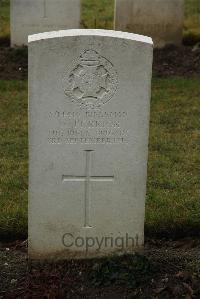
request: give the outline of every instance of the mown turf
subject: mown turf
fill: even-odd
[[[198,233],[200,228],[200,197],[198,169],[200,160],[199,152],[200,148],[199,138],[200,134],[199,128],[200,128],[199,122],[200,112],[199,106],[200,92],[200,77],[185,78],[155,79],[153,85],[151,107],[150,142],[149,151],[148,184],[146,214],[146,230],[152,233],[163,233],[170,235],[172,231],[173,234]]]
[[[200,0],[185,0],[185,10],[184,29],[184,41],[187,43],[189,43],[196,40],[197,41],[199,41],[200,39]]]
[[[0,0],[0,38],[8,38],[10,34],[10,5],[9,0]],[[0,42],[1,44],[1,40]]]
[[[82,6],[82,21],[81,23],[83,28],[88,28],[97,29],[95,28],[102,29],[113,29],[114,23],[113,25],[114,19],[114,1],[116,0],[81,0]]]
[[[146,235],[172,236],[179,234],[199,233],[200,229],[200,210],[198,172],[199,155],[198,134],[200,112],[198,108],[200,93],[200,77],[180,78],[171,77],[164,79],[153,78],[151,109],[150,138],[148,172],[148,182],[146,208]],[[27,233],[27,166],[28,162],[27,147],[27,81],[0,81],[0,139],[1,143],[0,168],[0,236],[22,236]]]
[[[28,179],[27,170],[28,159],[27,152],[27,82],[23,81],[0,81],[0,160],[0,174],[1,172],[0,181],[0,233],[1,237],[5,236],[8,237],[13,236],[17,237],[18,235],[22,236],[27,233],[27,183]]]

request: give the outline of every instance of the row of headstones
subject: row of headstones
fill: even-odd
[[[182,40],[183,18],[183,4],[184,0],[115,0],[115,30],[119,30],[128,32],[132,32],[153,37],[155,47],[162,47],[169,44],[180,45]],[[80,0],[11,0],[11,45],[16,46],[27,45],[28,41],[28,35],[35,33],[74,28],[80,28]]]

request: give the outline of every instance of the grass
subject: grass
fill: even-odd
[[[114,1],[116,0],[81,0],[82,6],[82,27],[85,28],[89,28],[96,29],[94,28],[103,29],[113,29],[114,11]]]
[[[81,0],[82,6],[82,19],[81,23],[83,28],[98,28],[113,29],[114,9],[114,0]],[[185,8],[184,31],[184,42],[189,43],[200,40],[200,0],[185,0]],[[8,0],[0,0],[0,38],[6,39],[10,34],[10,15],[9,11],[10,1]]]
[[[8,38],[10,34],[10,5],[9,0],[0,0],[0,38]]]
[[[24,236],[27,232],[27,183],[28,179],[27,168],[28,161],[27,156],[27,82],[17,81],[0,81],[0,130],[0,174],[1,172],[0,181],[0,233],[1,237]]]
[[[184,30],[184,41],[190,43],[190,41],[200,40],[200,1],[198,0],[185,0],[185,11]]]
[[[149,151],[148,182],[146,219],[146,230],[154,234],[176,234],[195,233],[199,232],[200,226],[200,196],[198,170],[198,165],[200,161],[199,154],[198,138],[200,134],[199,127],[199,119],[200,113],[199,109],[200,87],[200,77],[192,77],[190,78],[175,78],[155,79],[153,82],[153,88],[151,108],[150,142]]]
[[[147,235],[168,235],[172,237],[177,234],[182,234],[186,235],[191,232],[196,233],[200,231],[200,210],[198,174],[199,150],[197,140],[199,136],[198,125],[199,118],[198,103],[200,95],[200,77],[180,78],[169,77],[164,79],[153,78],[151,110],[149,157],[148,170],[148,182],[146,208],[146,229]],[[27,232],[27,155],[27,81],[0,81],[0,107],[1,151],[0,168],[1,172],[0,183],[0,235],[6,237],[24,236]]]

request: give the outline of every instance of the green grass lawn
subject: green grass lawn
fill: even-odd
[[[200,0],[185,0],[185,11],[184,30],[184,39],[189,41],[190,39],[196,40],[194,39],[199,40],[200,38]]]
[[[5,38],[9,37],[10,33],[10,1],[8,0],[0,0],[0,38]]]
[[[85,28],[91,28],[96,29],[94,28],[103,29],[113,29],[114,15],[114,1],[116,0],[81,0],[82,4],[82,27]]]
[[[200,201],[198,200],[199,190],[197,172],[197,167],[199,156],[199,152],[197,140],[199,136],[198,125],[199,118],[198,103],[200,95],[200,77],[182,78],[171,77],[164,79],[153,78],[151,109],[150,138],[148,172],[148,182],[146,208],[146,234],[167,234],[171,236],[182,233],[186,235],[192,231],[197,233],[200,229]],[[27,140],[27,81],[0,81],[0,116],[1,144],[0,169],[1,173],[0,180],[0,236],[24,236],[27,232],[27,183],[28,179],[27,170],[28,165]]]
[[[81,24],[83,28],[98,28],[113,29],[114,9],[114,0],[82,0],[82,19]],[[184,40],[200,39],[200,0],[185,0],[185,9],[184,32]],[[10,17],[9,12],[10,0],[0,0],[0,37],[9,37],[10,33]]]
[[[10,236],[17,235],[22,236],[27,233],[27,190],[28,186],[27,184],[28,178],[27,167],[28,163],[27,148],[28,144],[27,137],[27,82],[19,81],[0,81],[0,160],[0,174],[1,172],[0,180],[0,235]]]
[[[200,158],[199,154],[200,150],[199,142],[200,130],[199,120],[200,114],[199,104],[200,94],[200,76],[188,78],[176,78],[154,79],[153,84],[151,108],[150,140],[149,151],[148,181],[146,219],[146,228],[153,233],[164,233],[175,234],[196,233],[200,231],[200,195],[198,169]]]

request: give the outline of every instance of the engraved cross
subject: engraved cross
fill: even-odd
[[[91,155],[93,151],[94,150],[85,150],[86,161],[85,166],[85,175],[83,176],[69,175],[63,175],[62,177],[62,181],[65,182],[83,182],[85,183],[84,200],[84,227],[88,228],[91,227],[90,222],[90,208],[91,192],[90,188],[91,186],[91,182],[110,182],[114,181],[114,176],[92,176],[91,173]]]

